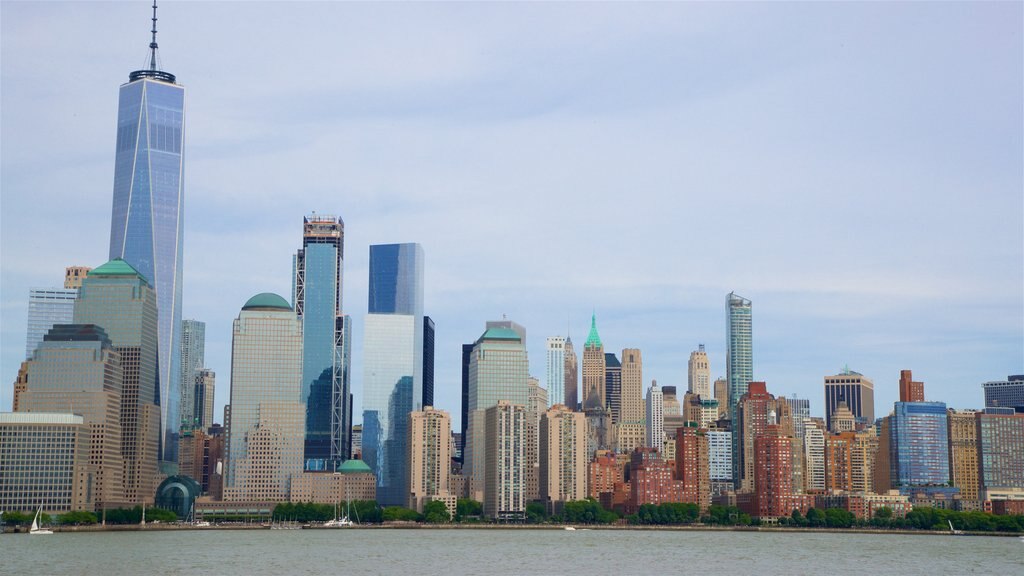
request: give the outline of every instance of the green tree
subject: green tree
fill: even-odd
[[[538,524],[547,520],[547,513],[544,505],[538,502],[529,502],[526,507],[527,522],[531,524]]]
[[[853,514],[846,510],[838,508],[828,508],[825,511],[826,526],[833,528],[848,528],[853,525],[855,518]]]
[[[382,519],[386,522],[393,521],[398,521],[415,522],[420,520],[421,518],[420,514],[413,510],[399,506],[389,506],[384,508],[382,515]]]
[[[97,517],[95,513],[87,511],[72,511],[61,515],[58,519],[58,523],[62,525],[89,525],[96,524],[97,521]]]
[[[6,511],[2,513],[2,520],[5,525],[18,526],[25,526],[30,525],[34,517],[34,514],[12,511]]]
[[[447,507],[443,501],[437,500],[433,500],[424,505],[423,519],[427,523],[435,524],[442,523],[447,523],[451,521],[451,516],[448,511]]]
[[[810,508],[806,515],[807,524],[812,527],[820,527],[826,525],[826,517],[824,512],[815,508]]]
[[[480,502],[470,499],[460,498],[457,500],[456,513],[456,521],[462,522],[470,518],[479,518],[482,514],[482,505]]]

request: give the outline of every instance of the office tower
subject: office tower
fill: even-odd
[[[711,500],[709,439],[706,431],[691,424],[676,430],[676,478],[682,485],[681,502],[698,504],[702,514],[708,510]]]
[[[158,386],[158,342],[157,297],[147,279],[126,261],[115,259],[89,272],[79,291],[75,307],[75,324],[94,324],[103,328],[121,359],[123,382],[120,407],[125,495],[128,503],[151,503],[156,492],[161,436],[161,407],[157,402],[161,398]],[[171,452],[176,453],[177,439]]]
[[[621,385],[620,402],[621,404],[617,438],[617,447],[620,452],[630,453],[634,448],[643,446],[646,432],[646,425],[643,386],[642,363],[642,357],[640,349],[627,349],[622,350]]]
[[[185,91],[173,74],[157,69],[156,10],[154,5],[150,61],[148,68],[131,72],[128,83],[121,85],[119,93],[109,259],[123,259],[140,273],[155,293],[158,316],[158,396],[155,402],[159,405],[161,433],[161,461],[176,463],[177,435],[180,422],[180,345],[184,217],[183,140],[185,116]]]
[[[465,444],[463,474],[469,478],[471,497],[481,502],[486,481],[485,474],[488,455],[484,449],[486,445],[486,410],[497,405],[503,400],[524,408],[529,403],[528,360],[524,337],[525,330],[513,323],[487,322],[485,331],[476,342],[471,355],[469,369],[469,391],[467,436]]]
[[[710,377],[710,364],[703,344],[699,344],[698,350],[691,352],[688,364],[688,390],[691,394],[695,394],[705,400],[709,400],[713,398]]]
[[[663,446],[665,438],[664,415],[664,409],[665,403],[662,393],[662,389],[658,386],[656,381],[653,379],[646,398],[646,446],[657,449],[659,453],[663,453]]]
[[[473,349],[476,344],[462,344],[462,351],[461,376],[461,425],[460,441],[458,450],[460,455],[460,463],[466,463],[464,458],[466,447],[468,423],[469,419],[468,415],[469,405],[469,370]]]
[[[181,418],[180,429],[185,430],[190,430],[201,426],[196,408],[196,391],[197,371],[205,365],[204,357],[205,353],[205,323],[194,320],[183,320],[181,328],[180,361],[179,373],[181,380],[179,387],[181,391]]]
[[[979,464],[979,488],[983,500],[992,500],[995,492],[1019,492],[1024,486],[1024,413],[996,413],[996,409],[990,408],[976,415],[978,445],[981,456]]]
[[[765,432],[767,425],[776,424],[775,413],[775,397],[768,393],[764,382],[751,382],[748,386],[748,392],[741,397],[737,406],[737,417],[734,421],[734,437],[739,436],[739,442],[734,441],[734,446],[739,445],[741,450],[738,458],[734,457],[734,461],[738,461],[739,478],[737,484],[738,490],[750,492],[755,490],[755,438]]]
[[[830,427],[829,431],[833,433],[838,433],[854,431],[856,427],[856,417],[849,409],[845,401],[839,401],[834,411],[831,415]]]
[[[741,428],[735,424],[737,417],[736,408],[740,398],[748,391],[748,385],[753,379],[752,338],[752,302],[730,291],[727,297],[726,303],[727,319],[727,353],[726,362],[729,397],[728,408],[729,419],[734,422],[733,427],[733,475],[734,481],[738,487],[744,473],[741,460],[744,450],[740,443],[743,437]]]
[[[778,425],[770,424],[757,438],[754,444],[756,462],[754,469],[756,490],[754,494],[756,516],[762,519],[789,516],[794,509],[802,508],[801,499],[795,497],[792,482],[792,440],[786,436]]]
[[[986,382],[982,384],[985,400],[985,407],[1009,407],[1018,408],[1024,412],[1024,375],[1009,375],[1005,381],[994,381]]]
[[[708,445],[708,457],[709,479],[713,495],[717,495],[733,489],[732,472],[732,431],[711,429],[707,431]]]
[[[565,384],[566,380],[566,358],[565,351],[566,339],[559,336],[547,337],[546,344],[546,380],[550,406],[564,403],[566,396]]]
[[[540,387],[538,378],[530,376],[527,381],[528,385],[528,396],[526,426],[526,445],[525,456],[526,460],[524,497],[529,501],[537,500],[539,496],[539,430],[541,417],[547,409],[548,403],[547,389]]]
[[[378,501],[383,505],[405,505],[407,501],[404,491],[408,483],[406,466],[408,418],[410,412],[423,409],[423,288],[424,256],[422,247],[415,243],[370,245],[368,309],[364,327],[363,412],[363,459],[375,474],[378,488]]]
[[[579,409],[578,386],[579,377],[578,370],[578,360],[572,344],[571,338],[567,336],[564,349],[565,361],[565,374],[564,393],[565,404],[569,409],[574,411]]]
[[[424,315],[423,328],[423,406],[433,406],[434,402],[434,371],[435,349],[435,324],[432,318]]]
[[[900,402],[925,402],[924,389],[924,383],[913,381],[912,370],[901,370],[900,374],[899,389]]]
[[[950,481],[949,466],[947,414],[945,402],[896,402],[889,426],[890,476],[891,485],[904,491],[912,487],[944,485]]]
[[[262,293],[251,297],[243,306],[233,324],[230,400],[230,412],[226,445],[227,470],[224,479],[224,499],[231,501],[263,501],[280,502],[289,499],[289,484],[291,477],[302,473],[305,435],[305,404],[301,401],[303,352],[303,335],[302,322],[285,299],[276,294]]]
[[[44,338],[27,366],[28,388],[20,395],[18,409],[22,412],[45,413],[74,413],[82,417],[88,442],[86,462],[92,475],[91,500],[97,509],[116,507],[135,500],[127,500],[125,492],[125,456],[122,443],[122,404],[124,375],[121,355],[112,344],[105,331],[97,325],[55,325]],[[155,468],[155,454],[150,454]]]
[[[193,387],[194,391],[193,395],[194,399],[193,412],[195,416],[196,428],[205,430],[214,424],[213,415],[215,396],[215,391],[216,375],[214,371],[204,368],[200,368],[195,374]]]
[[[605,409],[608,405],[605,398],[606,382],[606,357],[603,346],[596,327],[596,313],[592,318],[590,332],[584,346],[583,361],[583,395],[582,402],[584,411],[598,409]]]
[[[816,425],[809,419],[804,420],[804,475],[805,491],[809,492],[816,491],[824,491],[826,487],[825,441],[825,432],[823,428]]]
[[[450,514],[454,512],[455,496],[449,491],[449,478],[451,462],[451,421],[448,412],[435,409],[431,406],[425,406],[422,410],[411,412],[410,417],[409,448],[408,464],[410,484],[407,492],[409,496],[408,507],[422,513],[425,505],[430,501],[439,500],[445,502]]]
[[[351,346],[351,319],[343,313],[344,222],[339,216],[314,214],[303,217],[303,244],[293,257],[293,300],[295,312],[302,322],[303,336],[302,400],[306,408],[304,455],[306,468],[310,470],[327,470],[350,456],[351,426],[349,371],[349,353]]]
[[[69,324],[73,322],[74,312],[74,304],[79,290],[71,288],[31,288],[29,292],[28,317],[26,335],[26,359],[30,359],[32,354],[47,332],[56,324]]]
[[[832,421],[833,415],[841,401],[845,403],[856,419],[856,426],[861,427],[870,425],[874,420],[874,386],[872,381],[862,375],[846,368],[840,374],[824,377],[825,403],[825,413],[828,430],[835,430]]]
[[[949,451],[949,459],[952,485],[959,488],[961,496],[964,500],[977,501],[979,494],[979,488],[978,484],[979,472],[978,443],[976,421],[976,410],[961,410],[947,409],[947,416]]]
[[[0,510],[13,511],[34,511],[40,508],[46,513],[55,514],[79,510],[93,510],[93,494],[89,462],[90,431],[83,416],[69,413],[24,412],[0,413]]]
[[[611,412],[612,419],[617,425],[621,420],[621,407],[622,367],[620,362],[614,353],[605,353],[605,372],[604,399],[605,405]]]
[[[83,281],[92,268],[87,266],[70,266],[65,269],[64,289],[76,289],[80,288]]]
[[[527,414],[525,405],[500,400],[485,410],[485,436],[484,515],[499,520],[522,520],[525,516],[525,509],[526,425]]]
[[[554,514],[560,513],[565,502],[587,499],[587,489],[588,459],[586,451],[586,419],[583,413],[573,411],[562,405],[555,405],[543,414],[540,425],[539,448],[539,496],[549,513]]]

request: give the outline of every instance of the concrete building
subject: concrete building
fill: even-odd
[[[732,475],[732,431],[712,429],[707,431],[708,447],[709,478],[713,495],[733,490]]]
[[[426,406],[423,410],[410,413],[409,448],[409,470],[410,484],[408,490],[409,498],[408,507],[422,513],[425,505],[430,501],[439,500],[452,504],[448,512],[453,515],[455,498],[449,487],[451,459],[451,420],[449,414],[445,411]]]
[[[586,448],[586,419],[583,413],[572,411],[561,405],[556,405],[544,413],[540,423],[539,456],[539,496],[549,513],[559,513],[565,502],[585,499],[587,494],[588,459]]]
[[[485,411],[486,439],[485,447],[486,459],[484,479],[484,515],[497,520],[521,520],[525,518],[526,503],[525,490],[527,415],[526,406],[502,400]]]
[[[77,289],[81,287],[82,283],[92,268],[87,266],[82,266],[69,266],[65,270],[64,289]]]
[[[566,338],[559,336],[547,337],[546,344],[546,382],[550,405],[546,408],[564,403],[566,395],[565,387],[566,381],[566,357],[565,352]]]
[[[614,453],[609,450],[599,450],[592,458],[588,465],[587,495],[591,498],[599,499],[603,493],[609,493],[613,492],[616,484],[624,483],[624,469]]]
[[[677,429],[676,437],[675,477],[681,484],[681,502],[698,504],[702,514],[706,512],[710,506],[712,493],[710,475],[709,439],[707,435],[707,431],[691,425]]]
[[[376,481],[372,472],[362,460],[350,459],[339,466],[337,472],[303,472],[294,476],[291,481],[290,502],[297,503],[310,502],[324,504],[339,504],[341,509],[340,515],[345,513],[347,503],[359,501],[374,501],[376,492]]]
[[[23,361],[20,365],[16,379],[13,385],[12,411],[19,412],[19,398],[21,394],[27,391],[28,385],[28,361]]]
[[[986,382],[982,384],[985,400],[985,407],[1009,407],[1024,410],[1024,375],[1009,375],[1005,381],[994,381]]]
[[[724,378],[719,378],[714,381],[714,398],[718,401],[719,405],[718,419],[725,418],[729,418],[729,381]]]
[[[826,423],[829,430],[835,432],[839,431],[833,425],[832,420],[840,402],[844,402],[856,420],[856,426],[862,428],[871,424],[874,420],[874,385],[872,380],[861,374],[847,368],[837,375],[828,376],[824,377],[825,407]]]
[[[804,423],[804,480],[806,492],[822,491],[826,490],[826,469],[825,450],[826,444],[824,428],[816,425],[809,417]]]
[[[663,397],[663,414],[665,417],[678,416],[682,415],[680,400],[677,394],[677,388],[674,386],[663,386],[661,389]]]
[[[900,374],[899,389],[899,394],[900,402],[925,402],[924,387],[924,382],[913,381],[912,370],[901,370]]]
[[[567,336],[565,344],[564,353],[565,366],[564,371],[565,376],[564,393],[564,402],[567,407],[574,411],[580,409],[578,387],[579,377],[578,360],[570,337]]]
[[[785,436],[778,425],[767,425],[764,432],[758,435],[755,441],[755,476],[754,509],[752,515],[764,520],[776,519],[783,516],[789,516],[795,508],[805,513],[809,507],[807,498],[795,493],[792,484],[792,440]]]
[[[539,431],[541,418],[548,406],[548,397],[547,390],[539,386],[539,380],[532,376],[527,379],[528,387],[526,449],[525,496],[527,502],[540,499],[539,470]]]
[[[0,510],[34,513],[40,508],[48,514],[58,514],[79,510],[94,510],[89,451],[92,442],[90,429],[83,416],[67,413],[23,412],[19,413],[0,413]]]
[[[179,474],[193,478],[198,482],[203,494],[215,495],[218,500],[222,497],[223,489],[221,480],[224,469],[224,454],[225,432],[224,428],[218,425],[203,429],[183,430],[179,437]]]
[[[976,415],[977,437],[980,456],[979,463],[979,487],[985,500],[995,499],[993,492],[1024,492],[1024,413],[1009,413],[990,408]]]
[[[665,439],[664,414],[664,401],[661,388],[657,386],[657,382],[653,380],[646,396],[646,439],[645,446],[654,448],[663,454],[663,446]]]
[[[977,411],[947,409],[947,417],[951,481],[953,486],[960,488],[961,497],[965,500],[977,501],[979,497],[979,457],[976,419]]]
[[[630,454],[629,475],[629,495],[623,511],[627,514],[633,514],[644,504],[658,504],[683,501],[683,483],[675,480],[672,466],[662,458],[654,449],[641,447],[636,449]]]
[[[704,400],[708,400],[713,399],[712,386],[710,378],[710,364],[703,344],[699,344],[698,350],[691,352],[688,364],[688,392],[698,396]]]
[[[826,478],[825,489],[829,491],[841,491],[848,492],[852,490],[851,485],[852,464],[851,456],[855,433],[850,431],[837,434],[828,434],[825,438],[825,466]]]
[[[737,418],[734,422],[734,434],[740,437],[739,443],[734,441],[734,445],[738,444],[742,449],[742,453],[733,460],[738,462],[740,471],[738,491],[751,492],[755,491],[755,439],[767,430],[767,425],[776,425],[775,408],[776,404],[775,397],[768,393],[764,382],[751,382],[748,386],[748,392],[741,397],[737,405]],[[790,451],[789,456],[791,463],[792,455]]]
[[[829,431],[836,434],[846,432],[852,432],[857,428],[856,417],[849,409],[845,401],[840,401],[836,407],[835,411],[831,414],[830,421],[830,427]]]
[[[617,450],[626,453],[631,453],[635,448],[643,446],[646,434],[646,424],[643,385],[642,362],[642,355],[640,350],[627,348],[622,351],[621,386],[621,405],[620,418],[617,428]]]
[[[876,457],[879,440],[873,427],[856,433],[851,448],[851,472],[850,483],[852,492],[863,493],[873,493],[873,479],[875,475]]]
[[[284,501],[289,499],[291,478],[302,473],[305,437],[305,405],[301,400],[303,334],[301,321],[287,302],[277,294],[263,293],[252,297],[243,306],[233,325],[230,407],[227,442],[227,467],[224,483],[224,499],[230,501]]]

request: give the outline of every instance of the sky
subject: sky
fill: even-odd
[[[369,244],[419,242],[425,250],[425,309],[437,324],[435,403],[459,421],[461,345],[480,337],[486,321],[505,317],[526,326],[531,372],[545,384],[544,337],[570,334],[580,349],[594,313],[606,351],[641,348],[645,381],[685,388],[689,353],[705,343],[714,377],[725,375],[725,298],[731,290],[753,301],[754,374],[774,394],[810,398],[812,414],[823,415],[823,379],[848,367],[875,380],[876,414],[891,410],[901,368],[925,382],[927,398],[965,409],[984,405],[980,383],[1024,371],[1024,3],[507,3],[163,2],[159,10],[160,63],[186,87],[184,317],[206,321],[206,365],[217,372],[217,421],[229,396],[232,321],[250,295],[267,291],[290,295],[291,256],[301,245],[302,217],[313,212],[345,218],[344,309],[354,320],[352,381],[357,421],[362,417],[362,322],[366,313]],[[24,357],[28,288],[61,285],[65,265],[101,265],[108,257],[118,87],[147,62],[151,9],[147,2],[14,2],[0,4],[0,410],[9,410],[18,366]]]

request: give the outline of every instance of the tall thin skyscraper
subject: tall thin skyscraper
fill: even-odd
[[[183,180],[183,145],[185,110],[185,91],[174,75],[158,68],[156,33],[156,7],[154,3],[150,61],[148,68],[129,73],[129,82],[120,86],[119,97],[109,259],[124,259],[143,276],[156,293],[158,314],[159,403],[161,414],[161,460],[168,462],[177,462],[177,436],[180,420],[180,327],[181,321],[184,195]]]
[[[199,427],[200,414],[196,411],[196,384],[199,369],[204,368],[205,340],[205,322],[193,320],[182,320],[181,335],[181,364],[179,373],[181,380],[179,385],[181,392],[181,430],[191,430]]]
[[[578,360],[570,337],[567,336],[564,349],[565,359],[565,378],[564,391],[565,405],[571,410],[577,410],[579,406],[578,383],[579,379],[578,368]]]
[[[613,421],[617,424],[621,421],[622,395],[622,366],[617,356],[613,353],[604,353],[605,361],[605,377],[604,398],[605,406],[610,410]]]
[[[342,301],[344,247],[344,222],[340,217],[314,214],[303,218],[303,245],[293,257],[293,300],[296,314],[303,321],[303,375],[302,400],[306,407],[306,432],[304,454],[306,468],[314,470],[332,469],[330,462],[337,463],[348,458],[350,453],[351,415],[350,411],[349,358],[351,327],[351,318],[343,313]]]
[[[546,381],[550,408],[565,401],[566,363],[565,345],[567,339],[560,336],[547,337],[546,344]]]
[[[583,410],[604,409],[607,405],[605,396],[606,382],[606,360],[603,345],[596,327],[596,313],[592,318],[592,322],[589,334],[584,346],[583,361]]]
[[[644,401],[642,366],[642,357],[640,349],[627,349],[622,350],[621,373],[620,418],[617,431],[617,447],[622,452],[631,452],[633,449],[644,445],[646,424],[646,413]]]
[[[646,418],[647,422],[646,431],[646,446],[657,449],[659,453],[663,453],[663,448],[665,437],[664,414],[664,400],[662,390],[653,379],[646,398]]]
[[[709,400],[713,399],[710,376],[710,364],[703,344],[700,344],[698,350],[691,352],[688,364],[688,391],[692,394],[698,395],[703,400]]]
[[[738,430],[736,422],[737,418],[736,407],[740,399],[747,391],[748,384],[753,381],[751,301],[731,292],[727,296],[727,355],[726,360],[729,391],[729,417],[733,424],[733,431]],[[740,444],[740,434],[733,433],[733,477],[738,487],[742,474],[740,460],[743,448]]]
[[[424,256],[422,247],[415,243],[370,245],[368,309],[364,332],[363,459],[376,475],[378,502],[385,505],[406,505],[408,434],[409,413],[423,409],[423,288]]]

